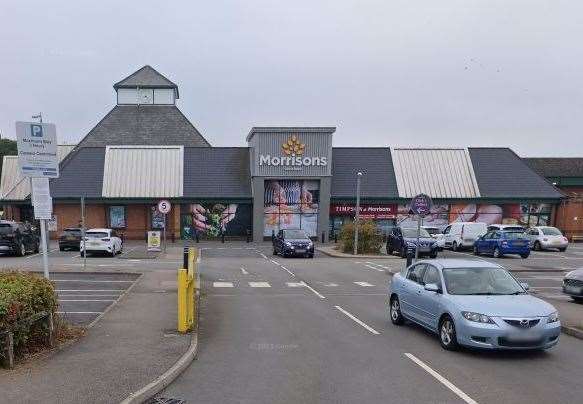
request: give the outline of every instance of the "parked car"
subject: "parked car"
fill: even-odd
[[[477,239],[474,244],[473,251],[475,255],[486,254],[491,254],[495,258],[500,258],[506,255],[510,255],[514,254],[519,255],[524,259],[528,258],[530,254],[530,249],[529,240],[523,232],[511,231],[505,231],[493,230],[482,236]]]
[[[19,256],[23,256],[29,253],[38,253],[40,243],[38,235],[34,232],[30,226],[19,222],[9,221],[0,221],[0,252],[12,254]]]
[[[389,290],[389,314],[393,324],[400,325],[409,320],[420,325],[437,334],[444,349],[455,350],[459,345],[484,349],[549,349],[558,343],[561,330],[558,311],[550,304],[527,293],[528,285],[519,283],[508,271],[499,265],[481,260],[454,259],[421,260],[393,276]]]
[[[99,252],[108,254],[112,256],[122,252],[123,246],[121,238],[117,236],[115,230],[103,228],[97,228],[86,231],[85,236],[85,240],[82,240],[80,246],[81,256],[87,254]]]
[[[532,249],[539,251],[551,248],[556,248],[563,253],[567,249],[569,242],[567,238],[563,236],[560,230],[554,227],[546,226],[536,226],[528,229],[527,233]]]
[[[488,231],[499,230],[510,231],[514,231],[525,232],[526,229],[523,226],[510,224],[492,224],[487,227]]]
[[[59,246],[60,251],[64,251],[68,249],[80,250],[81,239],[82,235],[82,229],[78,228],[65,228],[58,238]]]
[[[568,295],[577,302],[583,302],[583,269],[579,269],[567,273],[564,277],[563,282],[563,293]]]
[[[389,235],[387,240],[386,251],[388,255],[392,255],[396,250],[402,258],[406,258],[408,249],[414,254],[417,247],[417,228],[410,228],[394,227]],[[419,241],[419,256],[427,255],[434,259],[437,255],[438,249],[436,241],[423,227],[420,228]]]
[[[443,248],[450,248],[454,251],[457,251],[461,249],[472,249],[475,241],[481,236],[487,233],[487,226],[485,223],[477,222],[455,222],[452,223],[444,229]]]
[[[441,232],[439,227],[431,226],[420,226],[427,231],[432,238],[437,238]]]
[[[314,258],[314,244],[306,234],[304,230],[298,229],[284,229],[279,231],[273,240],[273,255],[281,255],[282,257],[295,256],[302,256],[310,258]]]

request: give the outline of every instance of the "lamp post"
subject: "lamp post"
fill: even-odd
[[[357,175],[356,198],[355,220],[354,229],[355,230],[354,235],[354,247],[353,249],[354,255],[358,255],[358,228],[359,224],[360,196],[360,187],[362,172],[358,172]]]

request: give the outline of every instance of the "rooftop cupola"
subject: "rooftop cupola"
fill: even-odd
[[[175,105],[175,100],[179,98],[178,86],[160,73],[150,66],[146,65],[122,80],[114,84],[114,88],[117,94],[117,105]]]

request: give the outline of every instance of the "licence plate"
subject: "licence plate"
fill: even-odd
[[[577,294],[581,294],[581,287],[573,286],[567,285],[569,286],[565,286],[565,292],[570,293]]]
[[[422,246],[419,248],[420,252],[428,252],[430,251],[430,247],[426,246]]]
[[[296,252],[299,253],[304,253],[307,251],[304,249],[296,249]]]
[[[507,339],[510,341],[517,342],[530,342],[538,340],[542,337],[541,336],[537,334],[531,333],[515,333],[517,334],[512,334],[508,335]]]
[[[73,236],[68,236],[64,238],[67,240],[75,240],[75,237]]]
[[[555,245],[561,244],[562,243],[558,240],[554,240],[553,243]]]
[[[92,246],[96,246],[100,244],[97,242],[89,242],[88,245]]]

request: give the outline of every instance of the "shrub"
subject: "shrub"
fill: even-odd
[[[15,351],[19,352],[30,342],[44,335],[44,330],[40,323],[29,324],[26,320],[32,316],[41,312],[54,313],[58,307],[57,298],[53,285],[50,281],[35,274],[14,272],[0,273],[0,330],[10,329],[14,334],[14,343]]]
[[[382,235],[377,230],[376,224],[372,220],[360,221],[358,232],[358,254],[378,254],[382,245]],[[354,223],[347,223],[342,226],[340,233],[340,237],[342,245],[342,252],[353,254],[354,244]]]

